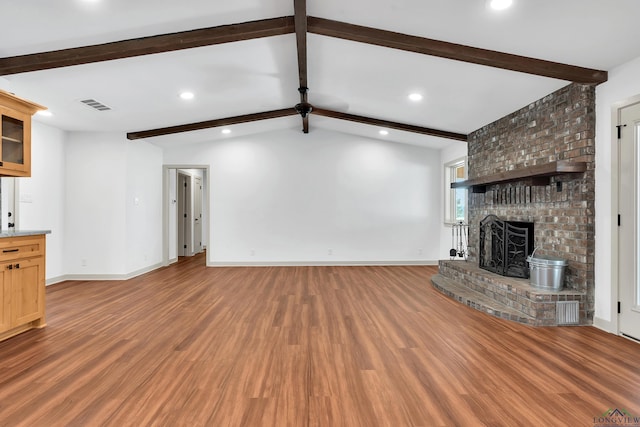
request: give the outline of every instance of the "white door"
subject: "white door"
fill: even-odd
[[[620,333],[640,340],[640,277],[638,257],[640,256],[640,238],[639,234],[640,218],[640,175],[638,171],[640,164],[640,103],[620,109],[619,114],[619,122],[620,136],[618,149],[619,191],[618,197],[619,203],[618,251],[619,287],[619,327]]]
[[[202,177],[195,177],[194,194],[194,207],[193,211],[194,223],[194,230],[193,234],[194,238],[194,252],[199,254],[202,250],[202,195],[203,191],[202,184]]]

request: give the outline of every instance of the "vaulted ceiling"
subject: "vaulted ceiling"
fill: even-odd
[[[619,0],[614,3],[597,0],[514,0],[513,7],[499,12],[489,9],[487,0],[294,0],[237,0],[233,2],[150,0],[54,0],[31,2],[8,0],[1,5],[6,18],[0,28],[0,87],[49,107],[53,116],[36,118],[53,126],[70,131],[117,131],[134,137],[156,135],[147,131],[205,122],[216,127],[147,138],[160,146],[173,146],[288,128],[302,130],[303,122],[292,108],[306,96],[315,109],[308,118],[309,130],[324,129],[439,148],[455,143],[455,136],[467,134],[573,81],[604,82],[607,71],[640,55],[639,1]],[[219,119],[265,113],[272,118],[240,124]],[[93,99],[111,108],[101,112],[80,101]],[[196,95],[188,102],[177,96],[186,89]],[[410,92],[424,95],[420,102],[409,101]],[[306,79],[309,92],[301,96],[302,75]],[[424,129],[440,132],[446,138],[425,134]],[[300,5],[306,4],[306,14],[300,14]],[[299,62],[301,52],[306,54],[306,61]],[[222,125],[232,131],[222,135]],[[387,128],[388,136],[377,133]]]

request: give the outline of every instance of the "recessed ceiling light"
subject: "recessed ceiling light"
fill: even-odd
[[[423,97],[421,94],[417,93],[411,93],[408,97],[410,100],[415,102],[420,101],[424,98]]]
[[[385,136],[389,134],[390,133],[386,130],[380,130],[379,133],[380,135]]]
[[[223,134],[230,134],[231,132],[231,130],[229,129],[224,129],[220,132]]]
[[[183,99],[185,100],[189,100],[193,99],[195,95],[191,92],[185,91],[186,92],[181,92],[179,96]]]
[[[37,111],[36,115],[37,113],[40,116],[47,117],[51,117],[53,115],[51,111],[47,110],[39,110],[41,111]]]
[[[490,3],[490,7],[495,10],[503,10],[509,8],[512,4],[512,0],[491,0]]]

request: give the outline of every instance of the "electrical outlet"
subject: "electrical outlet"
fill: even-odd
[[[418,255],[423,255],[423,250],[424,249],[420,248],[418,250]]]
[[[250,251],[250,255],[253,256],[255,256],[255,249],[251,249]]]
[[[333,250],[331,249],[332,248],[328,249],[328,255],[332,255],[333,254]]]
[[[87,265],[87,260],[85,259],[81,259],[81,265],[82,267],[86,267]]]

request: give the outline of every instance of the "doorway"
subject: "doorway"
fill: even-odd
[[[206,250],[208,241],[209,226],[208,221],[209,175],[207,166],[183,165],[164,165],[163,170],[163,264],[168,265],[177,261],[182,257],[191,257]]]
[[[622,334],[640,341],[640,274],[638,258],[640,254],[640,198],[637,193],[640,189],[640,102],[623,107],[618,110],[618,207],[618,294],[619,298],[618,317],[619,332]]]

